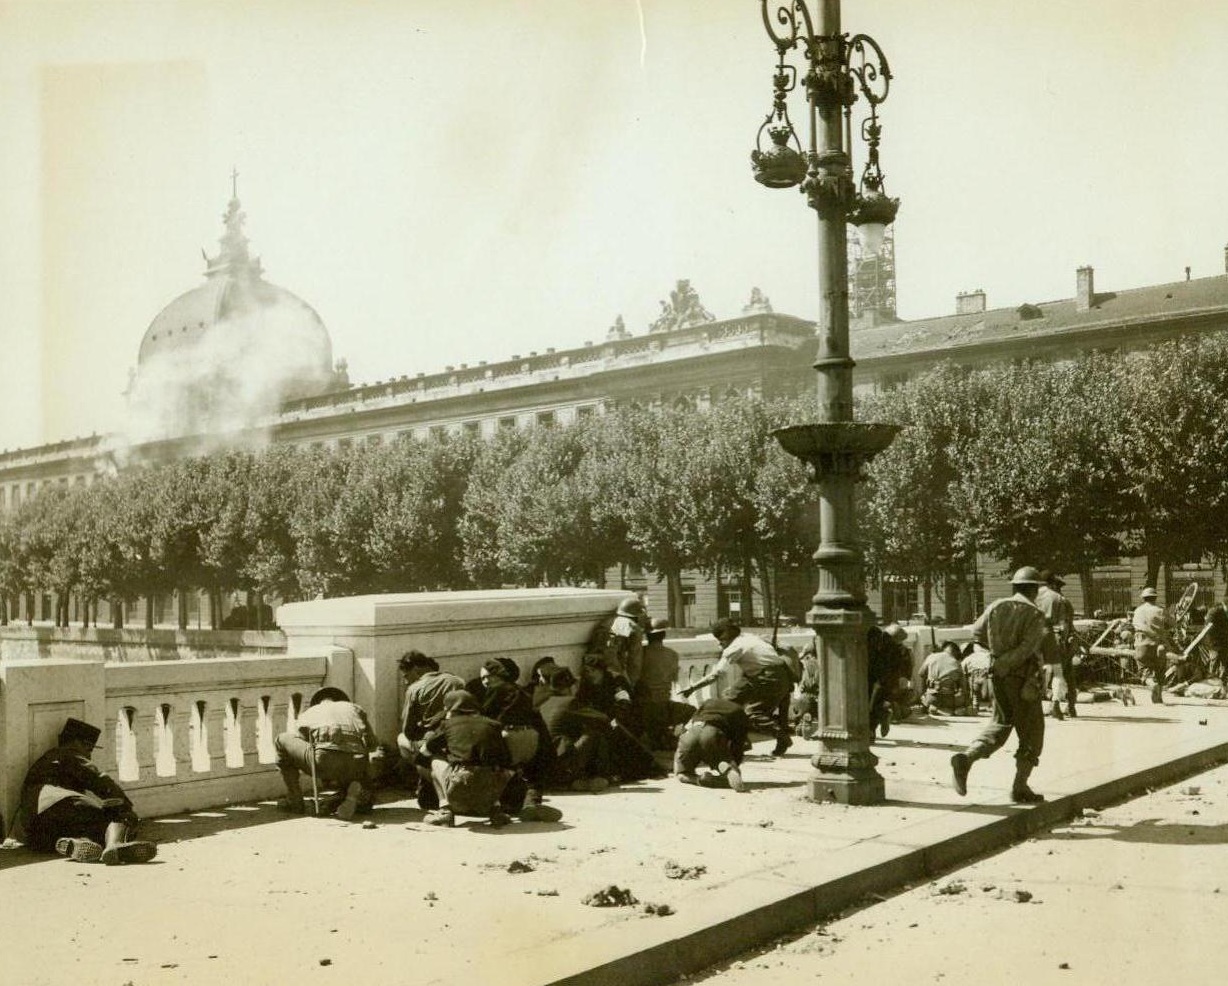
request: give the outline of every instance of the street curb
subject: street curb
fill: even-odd
[[[1223,742],[1117,776],[1111,768],[1098,767],[1073,776],[1077,790],[1034,806],[987,802],[957,807],[950,813],[910,829],[908,844],[891,844],[891,833],[857,846],[855,868],[841,872],[827,860],[801,860],[786,873],[779,870],[736,879],[699,903],[690,917],[671,916],[661,930],[678,934],[652,944],[644,944],[645,928],[639,920],[623,921],[589,934],[582,943],[564,941],[534,950],[531,976],[515,975],[520,963],[509,963],[509,982],[541,986],[658,986],[688,975],[863,902],[868,895],[894,893],[906,884],[922,881],[1076,817],[1083,808],[1101,808],[1149,788],[1166,785],[1228,759],[1228,742]],[[979,816],[986,811],[1001,813],[988,822]],[[881,857],[865,865],[867,853]]]

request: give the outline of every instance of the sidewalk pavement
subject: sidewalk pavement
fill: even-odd
[[[386,792],[371,819],[374,825],[282,815],[269,802],[152,820],[146,832],[161,842],[158,860],[146,866],[116,867],[73,863],[16,850],[0,853],[0,892],[7,905],[0,946],[10,981],[31,984],[274,984],[497,981],[502,986],[666,983],[775,936],[1017,840],[1066,818],[1228,759],[1228,711],[1222,703],[1188,701],[1153,707],[1138,688],[1139,705],[1083,704],[1077,720],[1048,721],[1044,756],[1031,784],[1051,799],[1033,808],[1009,803],[1014,743],[973,767],[966,799],[950,790],[949,760],[988,720],[918,718],[896,726],[876,746],[889,800],[872,808],[809,803],[801,797],[816,743],[798,740],[784,759],[767,756],[771,741],[758,744],[743,767],[748,793],[683,786],[673,779],[616,787],[602,794],[557,794],[549,800],[565,813],[560,823],[515,823],[498,831],[475,819],[449,830],[427,827],[414,803]],[[632,892],[639,906],[586,907],[584,897],[611,885]],[[668,915],[649,914],[645,905],[667,905]]]

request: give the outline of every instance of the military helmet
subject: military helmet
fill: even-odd
[[[1038,586],[1042,584],[1042,580],[1040,574],[1036,568],[1032,566],[1023,566],[1016,571],[1012,577],[1011,582],[1012,586],[1029,585]]]

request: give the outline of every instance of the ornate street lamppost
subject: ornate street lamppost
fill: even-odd
[[[841,33],[839,0],[761,0],[763,23],[778,53],[773,105],[759,131],[752,159],[756,181],[773,188],[799,187],[818,214],[818,262],[820,308],[817,326],[818,422],[782,428],[774,434],[785,450],[812,466],[819,499],[820,544],[814,556],[819,569],[819,586],[806,619],[816,632],[820,664],[819,753],[811,760],[817,771],[807,784],[810,799],[869,805],[884,800],[884,784],[869,746],[873,726],[869,721],[866,636],[875,618],[867,606],[856,523],[855,488],[865,464],[891,443],[898,429],[893,425],[854,423],[848,309],[846,224],[858,225],[864,248],[876,252],[886,226],[894,220],[899,201],[886,196],[878,153],[881,130],[876,111],[888,94],[891,76],[885,55],[871,37]],[[807,99],[809,147],[803,151],[787,111],[788,94],[796,87],[799,72],[785,57],[799,49],[806,71],[801,80]],[[854,182],[850,155],[852,106],[860,96],[870,105],[860,131],[869,148],[860,184]]]

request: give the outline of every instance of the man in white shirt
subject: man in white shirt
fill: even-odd
[[[743,706],[751,723],[752,731],[774,735],[776,739],[773,756],[783,756],[792,743],[788,723],[788,706],[794,680],[788,660],[760,636],[744,632],[739,624],[727,618],[712,623],[711,631],[722,648],[720,659],[709,674],[679,693],[685,697],[716,680],[732,666],[737,665],[743,677],[724,696]]]

